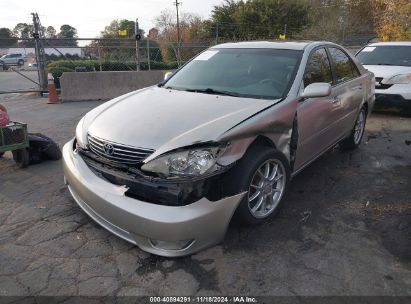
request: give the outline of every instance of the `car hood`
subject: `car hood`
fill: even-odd
[[[265,100],[206,94],[172,90],[156,87],[151,87],[121,96],[98,107],[87,114],[83,124],[83,133],[88,133],[106,140],[136,147],[155,149],[156,151],[149,159],[153,158],[165,152],[178,148],[204,142],[214,141],[225,132],[242,121],[274,104],[276,100]]]
[[[392,77],[401,74],[407,73],[411,73],[411,67],[401,66],[397,66],[377,65],[364,65],[365,68],[370,71],[374,73],[375,77],[380,78],[384,78],[382,79],[387,80]]]

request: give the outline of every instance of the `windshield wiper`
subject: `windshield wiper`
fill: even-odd
[[[186,89],[185,91],[191,92],[195,92],[202,93],[219,95],[230,96],[239,97],[240,95],[240,94],[233,92],[226,91],[220,90],[216,90],[211,88],[208,88],[204,89]]]

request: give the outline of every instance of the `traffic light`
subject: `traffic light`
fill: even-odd
[[[136,34],[135,37],[136,40],[139,41],[140,41],[142,37],[141,38],[141,34]]]

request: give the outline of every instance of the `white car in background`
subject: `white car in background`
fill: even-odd
[[[411,112],[411,42],[384,42],[380,43],[375,43],[368,45],[357,53],[356,58],[362,63],[365,68],[374,73],[376,80],[376,106],[399,106],[407,112]]]
[[[13,66],[23,66],[26,60],[25,55],[21,54],[7,54],[0,57],[0,65]]]

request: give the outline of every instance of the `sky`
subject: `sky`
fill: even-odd
[[[174,0],[64,0],[0,0],[1,8],[0,28],[5,27],[13,29],[16,24],[20,22],[25,23],[32,23],[32,18],[30,13],[37,12],[39,16],[42,26],[52,26],[58,31],[62,24],[69,24],[77,29],[79,38],[93,38],[98,37],[101,31],[114,19],[123,19],[134,20],[138,18],[140,28],[144,29],[146,32],[155,25],[154,18],[159,15],[162,10],[169,9],[175,11]],[[180,7],[180,11],[194,13],[204,18],[208,18],[214,6],[220,4],[223,0],[179,0],[183,3]]]

